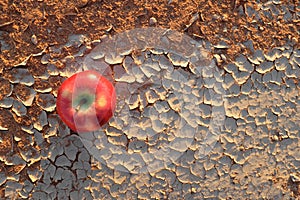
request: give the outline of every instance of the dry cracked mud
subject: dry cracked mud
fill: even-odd
[[[244,1],[240,0],[226,1],[157,1],[109,1],[83,0],[61,1],[11,1],[5,0],[0,3],[0,199],[296,199],[300,197],[300,137],[299,133],[300,109],[299,93],[300,61],[300,6],[299,1]],[[61,121],[55,110],[57,91],[63,80],[79,70],[86,69],[82,64],[88,62],[87,57],[94,53],[97,61],[107,67],[103,71],[115,84],[119,90],[118,108],[115,116],[100,134],[81,136],[71,131]],[[125,49],[121,52],[110,49],[101,54],[101,44],[125,32],[139,28],[168,29],[190,38],[192,44],[205,49],[203,66],[211,66],[215,70],[196,69],[192,55],[180,55],[180,48],[173,52],[166,48],[143,48],[136,51]],[[224,117],[217,134],[207,136],[215,112]],[[217,94],[222,94],[222,101],[215,101]],[[224,112],[212,109],[217,106],[224,108]],[[146,45],[149,38],[143,38]]]

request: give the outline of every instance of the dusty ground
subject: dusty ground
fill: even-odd
[[[32,55],[42,52],[49,53],[49,47],[58,47],[67,43],[69,35],[83,34],[91,40],[99,39],[104,35],[111,35],[135,28],[152,26],[172,29],[186,34],[197,40],[203,39],[212,43],[215,47],[212,54],[219,55],[218,66],[223,69],[226,64],[233,62],[240,54],[250,58],[255,50],[262,50],[265,54],[275,47],[289,46],[296,50],[300,48],[300,4],[298,0],[290,1],[262,1],[258,3],[254,1],[171,1],[111,1],[107,0],[99,1],[94,0],[50,1],[14,1],[2,0],[0,4],[0,47],[1,51],[0,58],[0,100],[7,96],[25,101],[32,95],[36,97],[31,104],[26,105],[27,115],[17,115],[18,111],[13,111],[9,102],[0,108],[0,125],[3,129],[0,133],[0,172],[6,175],[5,179],[0,178],[0,198],[4,198],[7,187],[6,180],[16,180],[20,183],[30,180],[34,183],[43,175],[36,174],[31,175],[31,171],[36,168],[41,169],[41,158],[45,155],[39,155],[41,148],[39,144],[33,141],[32,136],[37,137],[37,133],[28,134],[25,130],[32,125],[38,130],[40,126],[37,122],[45,112],[48,118],[55,120],[55,113],[45,101],[56,101],[43,95],[43,91],[50,91],[55,94],[63,78],[58,75],[51,75],[48,80],[42,77],[48,67],[41,63],[42,55]],[[281,185],[290,196],[295,198],[300,195],[299,181],[277,179],[275,174],[271,179],[275,183]],[[30,80],[23,80],[20,84],[14,81],[14,77],[16,66],[26,60],[25,67],[30,72],[25,76]],[[62,52],[55,55],[55,64],[59,70],[65,67],[61,59],[78,51],[73,47],[65,47]],[[39,131],[42,136],[47,138],[52,126],[45,125]],[[15,155],[19,155],[26,160],[26,164],[15,162],[13,159]],[[65,129],[64,125],[59,122],[61,129]],[[293,79],[298,84],[298,76]],[[42,145],[50,145],[49,140]],[[19,107],[15,103],[12,107]]]
[[[161,1],[96,1],[80,0],[78,1],[58,1],[50,3],[46,1],[1,1],[1,12],[0,25],[1,31],[6,31],[2,36],[3,40],[8,44],[9,51],[3,51],[1,58],[4,64],[2,68],[11,66],[19,63],[32,53],[37,53],[52,45],[64,44],[70,34],[78,34],[82,33],[87,34],[92,39],[96,39],[105,34],[112,34],[134,28],[149,26],[149,21],[152,16],[158,21],[153,25],[156,26],[186,32],[192,37],[205,39],[215,44],[221,41],[225,41],[229,47],[224,53],[230,58],[232,58],[239,53],[245,53],[250,52],[241,44],[246,41],[251,40],[255,48],[267,51],[276,46],[281,46],[289,42],[299,46],[299,21],[285,16],[284,10],[282,13],[273,13],[267,9],[258,15],[254,12],[262,8],[264,0],[259,5],[253,1],[248,2],[244,1],[166,1],[159,3]],[[290,14],[295,15],[299,10],[299,1],[281,1],[280,5],[284,5],[291,10]],[[253,11],[248,11],[248,7],[252,7]]]

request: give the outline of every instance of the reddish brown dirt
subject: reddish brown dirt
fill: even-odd
[[[152,1],[146,0],[142,1],[134,0],[116,1],[106,0],[98,1],[94,0],[48,1],[24,1],[22,0],[12,1],[5,0],[0,2],[0,24],[0,30],[8,32],[4,37],[7,43],[12,47],[11,50],[2,52],[0,57],[5,67],[19,63],[25,59],[28,55],[39,52],[50,45],[61,44],[66,43],[67,37],[71,34],[77,34],[81,33],[86,34],[93,39],[97,39],[108,31],[112,27],[110,34],[140,27],[145,27],[149,26],[149,19],[154,16],[157,20],[156,26],[168,28],[182,32],[185,30],[190,36],[206,39],[216,45],[221,40],[226,40],[230,47],[226,53],[231,60],[236,54],[248,51],[242,48],[241,43],[249,39],[253,41],[255,47],[266,51],[272,47],[282,45],[289,40],[299,41],[299,35],[297,32],[300,26],[300,21],[292,21],[284,22],[282,13],[273,20],[261,15],[261,22],[254,22],[253,17],[239,14],[239,8],[245,10],[245,7],[250,6],[257,10],[260,8],[254,1],[232,0],[218,1],[208,1],[204,0],[196,1],[191,0],[185,1],[172,0],[167,1],[153,0]],[[295,10],[299,7],[299,1],[282,1],[283,4],[294,6]],[[199,19],[190,24],[193,15],[199,13]],[[36,41],[34,41],[34,36],[36,36]],[[258,24],[259,29],[255,28]]]

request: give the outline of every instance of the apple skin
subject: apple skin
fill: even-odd
[[[90,70],[81,72],[75,74],[64,81],[58,90],[57,100],[56,105],[56,109],[58,114],[64,123],[71,129],[75,132],[80,133],[89,132],[99,130],[101,126],[108,122],[113,115],[116,105],[116,94],[115,89],[111,82],[109,81],[99,73],[93,70]]]

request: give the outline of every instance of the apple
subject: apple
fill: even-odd
[[[100,74],[96,71],[92,70],[80,72],[73,75],[64,81],[58,90],[56,108],[58,114],[62,120],[69,128],[75,132],[79,133],[95,131],[108,122],[113,115],[116,105],[116,93],[113,84]]]

